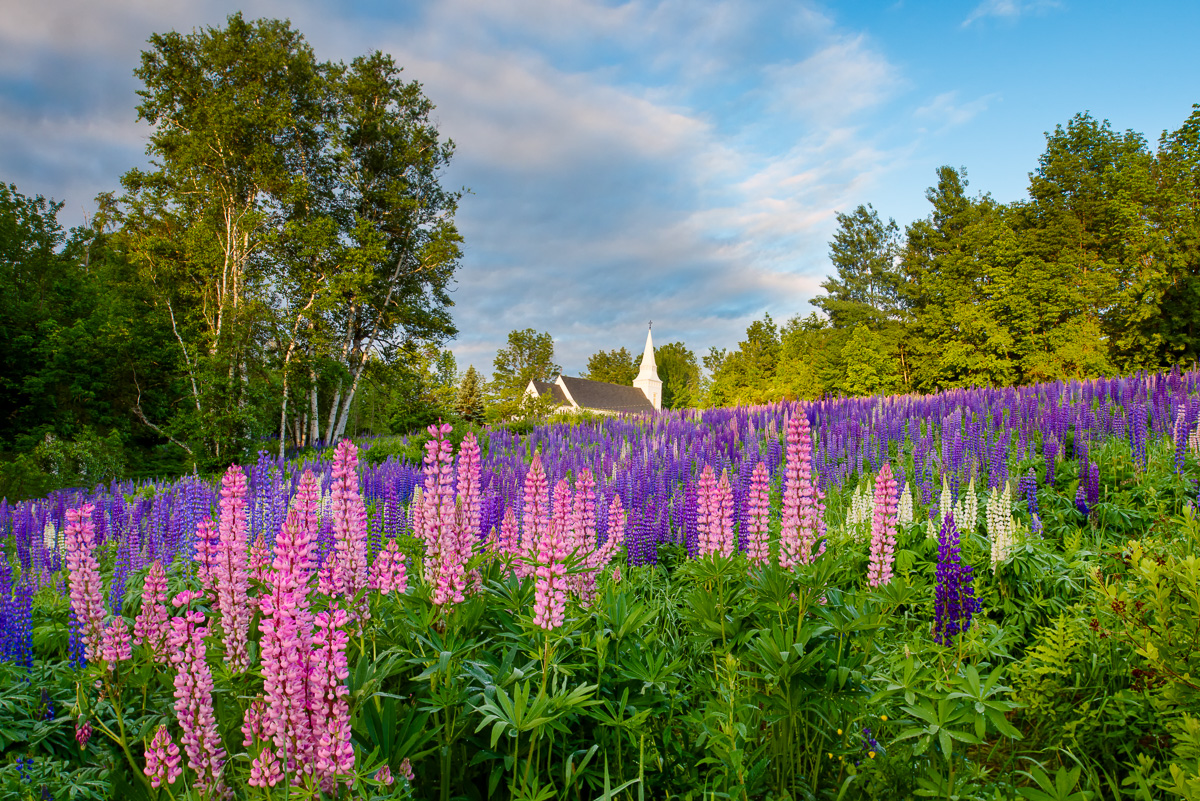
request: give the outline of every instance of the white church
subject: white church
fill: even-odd
[[[530,381],[524,395],[536,398],[550,396],[556,403],[556,411],[587,411],[605,414],[628,413],[646,413],[662,409],[662,382],[658,376],[651,334],[649,330],[638,375],[631,386],[626,386],[561,375],[553,382]]]

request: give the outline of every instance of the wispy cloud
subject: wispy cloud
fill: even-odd
[[[959,91],[954,90],[939,94],[926,104],[917,108],[913,113],[915,117],[929,122],[935,129],[943,131],[966,123],[987,110],[992,103],[997,102],[1000,98],[999,93],[990,93],[970,101],[958,102]]]
[[[1030,14],[1039,14],[1060,7],[1062,3],[1057,0],[985,0],[978,4],[961,24],[966,27],[984,18],[991,17],[1012,20]]]

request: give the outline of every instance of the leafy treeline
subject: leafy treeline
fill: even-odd
[[[768,316],[752,324],[735,351],[711,349],[703,361],[712,374],[705,400],[713,405],[901,391],[928,391],[967,386],[1000,386],[1159,369],[1200,356],[1200,105],[1177,131],[1164,133],[1153,151],[1140,133],[1117,131],[1083,113],[1048,134],[1046,148],[1029,180],[1029,199],[1003,204],[986,194],[969,195],[965,170],[942,167],[926,196],[932,207],[929,216],[901,229],[868,205],[838,216],[838,229],[829,249],[836,275],[822,283],[826,293],[813,301],[826,315],[795,316],[781,327]]]
[[[223,28],[153,35],[135,73],[143,84],[137,116],[151,125],[148,167],[121,176],[122,193],[104,193],[92,224],[66,235],[55,219],[60,207],[6,186],[0,195],[0,389],[0,449],[7,457],[39,447],[40,470],[56,472],[46,459],[55,442],[100,442],[137,470],[212,469],[274,440],[271,448],[304,447],[360,431],[404,429],[424,421],[426,408],[452,408],[458,369],[440,345],[455,334],[448,291],[461,253],[454,217],[461,194],[443,190],[438,180],[454,149],[429,119],[434,106],[385,54],[376,52],[347,63],[318,61],[308,43],[284,21],[244,19],[235,13]],[[76,479],[99,479],[80,450]]]

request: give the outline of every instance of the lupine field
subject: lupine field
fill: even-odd
[[[503,428],[465,435],[437,425],[426,435],[424,464],[368,459],[373,443],[340,443],[319,461],[232,466],[220,479],[117,485],[0,507],[5,559],[0,571],[0,798],[834,799],[838,798],[1067,799],[1200,797],[1200,523],[1196,511],[1200,372],[1170,373],[1072,383],[550,423],[521,435]]]

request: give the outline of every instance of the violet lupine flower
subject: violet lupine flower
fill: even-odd
[[[337,446],[333,467],[333,481],[331,495],[332,515],[335,544],[332,571],[332,593],[350,604],[368,584],[368,538],[366,509],[359,490],[357,471],[357,447],[349,440],[344,440]],[[363,603],[355,610],[359,616],[365,616],[367,611]]]
[[[1086,480],[1079,482],[1076,493],[1075,500],[1075,508],[1086,518],[1089,513],[1089,508],[1086,501]]]
[[[154,661],[164,664],[168,661],[165,644],[168,632],[170,615],[167,600],[168,587],[166,574],[161,562],[156,560],[151,566],[144,580],[140,610],[134,625],[134,643],[139,644],[144,643]]]
[[[172,603],[183,608],[183,615],[172,618],[168,642],[171,663],[177,670],[174,682],[175,711],[183,732],[181,740],[191,769],[196,773],[196,785],[202,792],[217,786],[226,757],[217,728],[212,698],[213,684],[211,671],[207,663],[205,641],[208,631],[203,612],[186,609],[201,594],[187,591],[178,594]]]
[[[1027,509],[1032,518],[1037,516],[1039,512],[1037,494],[1037,480],[1032,467],[1027,474],[1020,479],[1018,483],[1018,494],[1026,500]]]
[[[352,745],[347,680],[349,675],[346,653],[349,638],[344,629],[350,618],[342,608],[317,614],[309,679],[309,695],[312,706],[313,773],[326,791],[335,792],[339,778],[348,778],[353,774],[355,759]]]
[[[101,636],[105,614],[99,565],[94,554],[95,544],[92,504],[66,511],[67,525],[65,534],[66,564],[69,574],[71,606],[79,623],[86,661],[93,664],[100,658]]]
[[[464,600],[465,571],[457,528],[451,450],[451,445],[445,438],[452,428],[449,424],[429,426],[428,431],[434,438],[425,444],[426,454],[424,461],[425,481],[422,516],[423,531],[421,535],[426,547],[424,570],[426,580],[434,589],[433,602],[440,607],[452,603],[460,603]]]
[[[770,559],[769,534],[769,475],[765,463],[760,461],[756,464],[752,474],[747,500],[745,541],[747,557],[753,565],[766,565]]]
[[[1187,448],[1188,432],[1186,423],[1187,417],[1187,405],[1180,405],[1173,428],[1173,436],[1175,448],[1174,467],[1176,473],[1181,473],[1184,468]]]
[[[812,442],[809,422],[804,410],[798,410],[788,423],[785,482],[780,540],[779,563],[783,569],[793,569],[797,564],[810,564],[817,555],[813,550],[824,533],[822,493],[812,479]]]
[[[1095,463],[1089,465],[1087,480],[1087,503],[1090,508],[1094,508],[1099,502],[1099,465]]]
[[[959,534],[952,513],[944,517],[939,540],[939,550],[935,604],[934,640],[943,645],[949,645],[954,637],[968,630],[973,616],[981,610],[974,595],[972,569],[970,565],[962,565]]]
[[[181,755],[179,748],[171,737],[165,725],[160,725],[157,730],[153,739],[145,751],[146,764],[143,772],[149,778],[152,788],[158,789],[164,780],[169,784],[174,784],[177,778],[182,774]]]
[[[548,631],[562,626],[564,622],[567,587],[565,562],[568,556],[565,527],[552,524],[544,529],[541,537],[536,544],[535,573],[536,577],[533,619],[534,624]]]
[[[876,478],[875,485],[871,548],[867,579],[868,586],[879,587],[888,584],[892,578],[894,557],[898,500],[896,482],[892,473],[890,462],[885,462]]]
[[[197,577],[205,592],[211,595],[215,594],[217,582],[216,577],[220,549],[217,530],[210,518],[203,518],[197,524],[195,535],[195,556],[194,561],[196,565]]]
[[[115,616],[102,632],[101,658],[106,662],[109,672],[113,672],[120,661],[132,659],[132,642],[129,627],[124,618],[120,616]]]
[[[247,515],[246,495],[247,491],[245,474],[239,466],[233,465],[227,471],[222,481],[219,521],[219,539],[214,575],[216,582],[217,608],[221,616],[221,628],[223,632],[226,662],[234,673],[241,673],[249,667],[249,653],[247,647],[252,609],[249,602],[248,539],[249,522]]]
[[[385,595],[395,592],[404,594],[407,590],[406,557],[401,551],[395,537],[389,535],[385,546],[379,552],[371,567],[369,584],[372,588]]]

